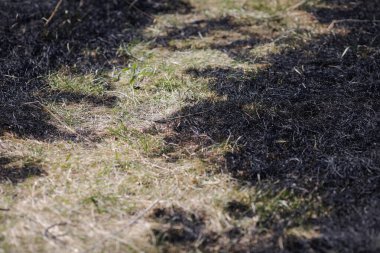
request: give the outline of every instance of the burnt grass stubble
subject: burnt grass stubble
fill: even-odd
[[[225,168],[243,184],[254,184],[258,187],[273,190],[288,188],[300,197],[316,193],[331,210],[330,217],[320,217],[310,220],[310,224],[321,225],[323,239],[306,242],[295,240],[285,241],[285,251],[296,252],[316,251],[322,252],[337,248],[344,252],[375,252],[371,245],[373,236],[379,234],[379,132],[379,56],[380,41],[378,24],[369,23],[342,23],[336,25],[348,29],[347,35],[327,35],[314,38],[311,43],[269,57],[270,66],[257,72],[253,72],[232,68],[208,68],[190,69],[186,72],[195,78],[202,77],[210,78],[210,86],[218,95],[227,97],[226,101],[212,102],[205,100],[182,109],[173,116],[193,115],[169,121],[176,134],[168,137],[168,141],[185,145],[192,141],[203,147],[212,144],[193,132],[204,133],[217,143],[228,140],[238,142],[240,149],[225,155]],[[181,1],[138,1],[135,8],[130,8],[129,1],[83,1],[83,5],[79,5],[80,1],[66,1],[49,26],[45,27],[42,18],[50,15],[55,3],[43,0],[35,1],[0,1],[0,109],[2,114],[0,120],[0,135],[6,132],[37,139],[73,138],[55,128],[50,122],[50,115],[36,102],[63,99],[76,103],[85,99],[96,106],[103,104],[113,106],[114,97],[89,97],[83,94],[64,94],[50,91],[40,77],[68,65],[79,74],[109,69],[116,65],[123,65],[130,59],[117,57],[114,48],[139,36],[134,27],[142,27],[152,22],[150,15],[161,12],[188,12],[192,7]],[[152,214],[157,221],[182,226],[184,234],[166,233],[166,240],[170,242],[193,243],[204,228],[204,218],[174,208],[170,211],[158,209]],[[330,23],[334,19],[379,19],[379,1],[357,1],[349,8],[342,9],[338,6],[349,1],[325,1],[335,8],[310,9],[322,23]],[[255,246],[248,243],[246,248],[235,247],[235,251],[273,252],[278,249],[277,239],[285,229],[296,225],[285,217],[273,218],[272,222],[262,224],[276,232],[272,240]],[[252,39],[214,47],[241,61],[249,61],[240,47],[253,46],[261,41],[252,35]],[[219,240],[217,235],[206,237],[204,249],[210,248]],[[231,26],[228,19],[210,26],[228,30]],[[24,180],[24,175],[43,173],[20,173],[14,181]],[[9,158],[2,157],[0,167],[10,164]],[[244,107],[250,104],[256,105],[253,111],[247,111]],[[94,50],[97,54],[84,54],[84,50]],[[233,233],[233,237],[245,236],[238,231]],[[341,58],[342,53],[349,46],[349,51]],[[2,173],[1,178],[10,178]],[[162,236],[162,231],[154,231]],[[259,174],[262,182],[257,181]]]
[[[118,57],[116,50],[120,44],[129,42],[140,37],[138,30],[154,21],[152,14],[176,12],[184,13],[191,10],[191,6],[183,1],[163,0],[159,1],[145,0],[138,1],[132,5],[133,1],[124,0],[104,1],[99,0],[85,1],[68,0],[63,3],[49,25],[45,26],[44,18],[48,18],[56,5],[56,1],[44,0],[33,1],[19,0],[2,0],[0,4],[0,106],[1,113],[0,124],[0,135],[9,132],[21,136],[42,139],[73,138],[77,137],[60,131],[50,123],[51,116],[40,104],[44,101],[63,101],[75,103],[83,101],[97,106],[101,105],[112,106],[116,103],[116,97],[108,96],[89,96],[85,94],[55,91],[49,90],[42,78],[48,74],[63,68],[70,68],[71,74],[100,73],[124,65],[128,61],[128,57]]]
[[[131,8],[132,1],[117,0],[111,1],[92,0],[86,1],[66,0],[47,27],[44,19],[50,16],[57,2],[49,0],[30,1],[26,0],[1,0],[0,5],[0,137],[7,133],[22,137],[47,141],[60,139],[76,141],[89,140],[85,136],[96,136],[96,133],[90,133],[84,132],[79,135],[70,133],[57,127],[52,121],[53,117],[43,104],[50,102],[79,103],[84,102],[92,106],[101,106],[114,107],[117,101],[116,96],[104,95],[91,95],[78,92],[54,91],[50,89],[44,79],[49,74],[65,68],[69,74],[78,75],[100,73],[125,65],[130,59],[126,56],[117,56],[117,49],[121,43],[128,43],[135,39],[140,38],[139,29],[153,22],[153,14],[176,12],[185,13],[191,10],[191,6],[183,1],[162,0],[158,1],[144,0],[136,2]],[[42,176],[47,174],[37,165],[30,165],[22,167],[11,167],[13,160],[22,160],[22,158],[9,157],[9,152],[0,150],[0,182],[18,183],[31,176]],[[105,80],[105,89],[112,89]]]
[[[375,252],[380,249],[377,244],[380,231],[379,207],[380,183],[379,117],[380,101],[380,28],[378,23],[349,21],[336,24],[334,28],[345,28],[347,33],[343,35],[332,33],[315,37],[311,41],[293,49],[287,49],[264,60],[270,66],[255,72],[234,68],[219,68],[205,67],[188,69],[187,73],[195,78],[208,78],[210,88],[225,99],[215,102],[204,100],[183,108],[169,117],[168,124],[174,131],[167,138],[167,142],[186,147],[190,143],[205,147],[228,140],[239,144],[239,150],[225,154],[223,167],[243,184],[253,184],[260,189],[270,189],[275,192],[286,188],[301,198],[311,195],[321,199],[329,214],[311,218],[301,224],[294,223],[289,217],[273,217],[261,225],[275,232],[271,242],[259,249],[252,245],[248,251],[258,252],[262,250],[270,252],[280,250],[278,240],[288,228],[309,224],[319,226],[322,237],[306,241],[290,238],[284,242],[285,252],[325,252],[336,249],[340,252]],[[380,19],[380,1],[357,1],[348,8],[340,8],[341,3],[347,5],[349,1],[328,1],[332,8],[306,9],[314,14],[321,23],[330,24],[333,20],[350,19]],[[232,43],[220,50],[243,62],[245,55],[238,55],[240,43]],[[186,40],[194,29],[193,25],[169,33],[177,40],[181,36]],[[157,43],[164,45],[171,39],[162,37]],[[301,216],[307,208],[295,211]],[[209,28],[215,27],[215,21],[211,22]],[[249,105],[253,106],[251,111],[245,109]]]

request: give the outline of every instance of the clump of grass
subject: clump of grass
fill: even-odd
[[[289,226],[303,226],[309,222],[314,218],[328,215],[328,210],[322,203],[320,198],[311,194],[296,194],[294,190],[287,189],[283,189],[279,191],[267,190],[261,190],[259,189],[253,197],[253,202],[255,205],[256,212],[259,218],[258,226],[263,227],[269,227],[286,219],[291,221],[291,224],[286,224]]]
[[[115,205],[118,201],[118,198],[114,196],[109,196],[99,193],[99,194],[88,197],[83,200],[83,205],[94,205],[98,213],[103,213],[108,211],[108,207]]]
[[[136,62],[129,64],[129,66],[121,70],[126,75],[127,83],[127,84],[133,88],[137,88],[146,78],[153,76],[156,74],[156,69],[152,68],[147,65],[137,63],[139,62]]]
[[[245,217],[257,217],[257,226],[260,228],[269,228],[285,220],[291,220],[291,223],[286,225],[292,227],[297,226],[305,226],[313,219],[317,217],[328,216],[329,209],[323,204],[321,199],[315,194],[305,194],[297,192],[291,189],[282,189],[278,190],[270,189],[265,189],[258,185],[254,187],[248,186],[236,187],[231,190],[227,195],[217,199],[215,203],[227,214],[238,222]],[[273,183],[274,187],[277,183]]]
[[[89,109],[82,106],[68,106],[64,104],[52,103],[50,103],[46,105],[49,110],[55,115],[66,125],[70,127],[76,127],[85,122],[86,122],[85,117],[84,119],[82,115]]]
[[[161,137],[152,135],[148,133],[145,133],[135,129],[126,126],[121,123],[118,127],[110,128],[109,130],[110,134],[118,138],[127,143],[133,148],[139,150],[144,154],[148,156],[159,156],[164,153],[167,149]]]
[[[172,66],[168,66],[161,63],[157,65],[151,64],[150,65],[149,61],[143,63],[137,62],[132,63],[127,67],[121,70],[124,75],[125,81],[129,87],[133,90],[137,89],[141,89],[146,90],[150,92],[172,92],[180,88],[183,84],[180,79],[176,75],[176,69]]]
[[[181,84],[179,80],[175,78],[166,76],[166,77],[159,78],[159,79],[154,82],[154,84],[155,88],[161,90],[161,89],[168,92],[172,92],[181,87]]]
[[[100,75],[89,74],[85,75],[74,75],[57,72],[58,73],[50,74],[47,79],[47,82],[50,88],[54,91],[75,93],[89,95],[104,95],[105,91],[109,89],[109,85],[105,77]]]

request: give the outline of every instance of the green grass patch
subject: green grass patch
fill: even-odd
[[[313,219],[319,218],[328,215],[328,208],[324,205],[319,197],[312,194],[298,193],[291,189],[274,190],[272,189],[260,189],[258,185],[257,187],[239,187],[230,192],[227,197],[220,199],[216,199],[217,206],[224,209],[224,212],[238,222],[240,220],[246,217],[252,217],[254,216],[258,218],[258,227],[262,229],[267,229],[286,220],[290,222],[286,225],[291,227],[298,226],[306,226]]]
[[[149,134],[126,126],[121,123],[118,127],[110,128],[109,130],[110,134],[129,144],[133,148],[138,150],[142,152],[142,154],[149,156],[159,156],[167,151],[163,141],[162,137]]]
[[[89,95],[104,95],[105,91],[109,89],[109,85],[106,77],[99,75],[90,74],[84,75],[73,75],[61,73],[57,72],[59,73],[50,74],[47,79],[47,82],[50,88],[55,91],[75,93]]]
[[[307,224],[307,222],[313,219],[327,215],[327,208],[323,204],[320,198],[311,194],[298,194],[294,191],[290,189],[284,189],[280,191],[267,190],[263,191],[259,190],[252,200],[255,204],[256,212],[259,217],[258,225],[262,227],[267,227],[273,225],[286,219],[292,223],[287,226],[301,226]]]
[[[107,213],[115,208],[115,206],[120,205],[120,202],[119,197],[113,195],[107,194],[98,193],[91,196],[87,197],[82,201],[83,205],[88,206],[94,206],[97,212],[100,213]]]

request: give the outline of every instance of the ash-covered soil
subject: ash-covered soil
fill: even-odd
[[[310,218],[308,224],[320,227],[323,240],[316,242],[312,240],[285,241],[284,252],[371,252],[379,251],[380,215],[380,151],[379,147],[380,135],[379,120],[380,98],[380,7],[380,1],[326,1],[326,7],[307,9],[320,23],[330,25],[329,29],[345,32],[331,32],[315,36],[311,40],[272,54],[264,59],[254,59],[267,66],[253,71],[230,67],[193,67],[188,69],[187,74],[193,77],[209,80],[209,87],[219,96],[219,100],[203,100],[181,109],[167,120],[173,131],[167,138],[168,143],[194,147],[194,152],[210,145],[227,141],[237,146],[233,152],[228,152],[219,166],[245,184],[275,191],[289,189],[299,196],[314,196],[320,198],[329,211],[327,216]],[[279,247],[278,241],[285,230],[298,225],[288,216],[274,216],[264,222],[265,228],[271,228],[279,234],[273,238],[272,245],[263,251],[272,252]],[[246,61],[246,53],[255,43],[232,43],[217,48],[240,61]],[[191,37],[198,24],[194,24],[168,34],[178,39]],[[239,29],[226,22],[219,22],[217,29],[234,30]],[[210,32],[215,26],[214,20],[203,32]],[[171,38],[161,37],[161,45]],[[297,212],[303,216],[306,211],[301,208]]]
[[[290,212],[270,215],[257,222],[261,229],[248,235],[234,227],[225,235],[217,235],[205,230],[208,215],[187,212],[179,208],[156,208],[150,218],[163,225],[152,233],[172,247],[179,245],[184,248],[196,245],[206,252],[361,252],[378,252],[380,248],[380,151],[379,147],[380,135],[379,121],[380,99],[380,1],[364,1],[335,0],[322,2],[324,7],[306,7],[302,10],[312,14],[321,25],[330,26],[330,32],[313,34],[311,38],[264,57],[250,58],[249,53],[257,45],[275,40],[280,31],[248,31],[244,23],[234,22],[233,17],[213,18],[202,20],[181,28],[171,27],[166,36],[157,37],[154,46],[174,51],[193,48],[172,46],[169,42],[174,39],[178,42],[195,37],[212,36],[213,32],[243,31],[244,39],[225,35],[200,48],[219,50],[238,62],[250,64],[263,64],[261,68],[249,70],[235,67],[211,67],[203,66],[189,67],[184,74],[196,79],[208,79],[209,87],[216,95],[218,99],[192,102],[160,123],[167,132],[166,141],[177,149],[189,149],[207,161],[200,150],[216,143],[234,143],[234,151],[226,153],[222,159],[216,159],[221,170],[230,174],[242,185],[276,193],[287,190],[299,198],[314,198],[324,204],[323,216],[308,215],[310,207],[300,206]],[[138,38],[145,40],[140,30],[153,22],[155,13],[188,13],[192,11],[191,5],[185,1],[121,1],[65,1],[48,25],[44,19],[50,16],[57,1],[37,0],[0,1],[0,136],[7,132],[19,136],[45,140],[74,137],[55,128],[51,121],[51,116],[42,105],[44,101],[51,101],[61,98],[76,103],[86,100],[94,106],[114,106],[117,98],[109,95],[91,96],[84,94],[55,92],[49,89],[43,77],[66,67],[79,74],[100,72],[124,65],[130,60],[127,56],[120,57],[117,53],[118,46]],[[0,181],[10,180],[16,184],[31,176],[40,176],[46,174],[37,166],[12,167],[10,158],[0,160]],[[234,219],[243,219],[255,216],[246,204],[231,202],[226,209]],[[318,228],[319,237],[295,236],[286,232],[300,226]],[[297,217],[309,217],[300,223]],[[205,237],[202,243],[196,242],[201,236]]]
[[[47,26],[46,21],[52,13],[58,1],[44,0],[33,1],[21,0],[6,0],[0,2],[0,109],[2,113],[0,121],[0,133],[9,132],[19,135],[33,137],[41,139],[71,138],[70,134],[59,132],[49,121],[51,115],[41,106],[41,101],[53,101],[63,97],[65,100],[75,102],[84,97],[95,105],[104,104],[109,105],[109,101],[115,100],[115,97],[105,96],[91,98],[83,94],[61,94],[48,89],[43,78],[50,73],[69,67],[71,72],[82,73],[100,73],[118,66],[125,65],[128,60],[128,56],[121,56],[117,54],[118,47],[123,43],[127,43],[140,36],[138,30],[153,22],[153,14],[176,12],[185,13],[191,10],[191,6],[183,1],[153,1],[149,0],[135,1],[78,1],[72,0],[64,1]]]

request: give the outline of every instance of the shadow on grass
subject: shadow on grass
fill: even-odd
[[[12,166],[12,162],[13,163],[15,159],[12,159],[8,157],[0,157],[0,183],[9,182],[13,184],[17,184],[22,182],[27,179],[33,177],[38,177],[43,176],[48,174],[36,164],[30,164],[21,166]]]
[[[39,102],[57,99],[57,96],[69,102],[91,102],[94,106],[103,105],[112,106],[116,101],[116,97],[110,96],[92,96],[80,93],[70,94],[64,93],[54,94],[48,87],[44,78],[48,75],[68,66],[76,74],[103,72],[124,64],[129,60],[127,56],[121,56],[117,54],[117,49],[121,44],[129,42],[139,36],[138,29],[153,22],[153,14],[162,13],[179,12],[184,13],[191,10],[191,6],[185,1],[162,0],[158,1],[145,0],[141,1],[126,1],[122,0],[108,1],[78,1],[74,0],[64,1],[49,24],[45,26],[45,18],[49,17],[57,1],[41,0],[37,1],[15,0],[0,1],[0,109],[2,114],[0,121],[0,135],[9,132],[22,136],[41,139],[50,139],[71,137],[57,129],[49,122],[51,117],[44,109]]]
[[[281,251],[278,241],[285,230],[302,225],[320,226],[323,239],[299,241],[285,240],[285,252],[326,252],[335,248],[340,252],[374,252],[380,248],[374,244],[380,233],[380,220],[377,214],[380,207],[380,155],[379,148],[380,132],[379,123],[380,95],[380,53],[379,24],[374,22],[359,22],[347,20],[335,26],[345,29],[345,33],[331,33],[314,37],[311,41],[269,56],[267,67],[250,71],[237,68],[218,68],[212,67],[187,69],[187,73],[195,78],[207,78],[211,90],[217,94],[218,99],[201,101],[181,109],[167,119],[174,133],[167,137],[167,142],[184,147],[194,146],[194,152],[217,143],[230,142],[236,147],[233,152],[226,153],[222,167],[242,183],[252,185],[275,192],[287,189],[299,197],[312,196],[321,199],[330,216],[311,217],[301,223],[294,222],[291,215],[306,216],[307,208],[301,206],[291,214],[271,213],[261,225],[268,229],[276,231],[270,246],[255,250],[255,245],[248,246],[255,252],[266,252]],[[380,1],[356,1],[354,5],[348,1],[334,1],[329,3],[346,3],[344,11],[336,10],[341,5],[334,5],[322,10],[308,10],[317,15],[317,19],[329,24],[334,20],[380,18]],[[193,30],[192,26],[181,31]],[[226,51],[231,49],[226,45]]]
[[[249,52],[253,47],[261,43],[269,42],[269,34],[265,34],[263,31],[255,32],[254,29],[246,29],[245,25],[239,22],[231,16],[227,16],[225,17],[199,20],[192,22],[184,27],[180,28],[175,27],[168,30],[166,35],[155,38],[155,44],[152,46],[160,46],[174,50],[184,50],[192,48],[199,49],[212,49],[222,51],[232,58],[238,61],[252,62],[255,59],[251,59]]]

